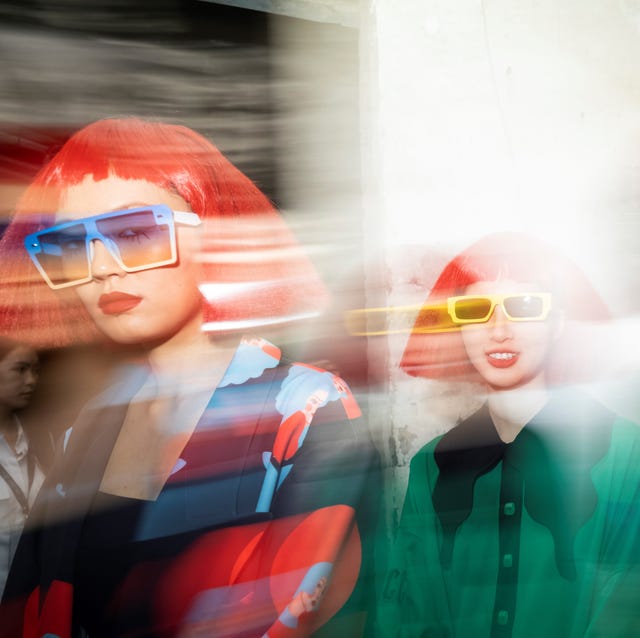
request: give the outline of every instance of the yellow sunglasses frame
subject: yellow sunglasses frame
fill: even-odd
[[[522,293],[475,295],[463,295],[448,298],[447,303],[448,314],[453,322],[458,325],[485,323],[491,319],[497,305],[501,306],[506,317],[511,321],[517,322],[530,321],[542,321],[546,320],[551,309],[551,303],[552,297],[551,293],[541,292],[526,292]],[[504,300],[515,297],[528,297],[526,296],[535,297],[542,300],[542,309],[538,316],[532,317],[512,317],[504,306]],[[461,319],[457,316],[455,308],[457,301],[476,299],[489,300],[491,304],[490,308],[486,316],[481,319]]]

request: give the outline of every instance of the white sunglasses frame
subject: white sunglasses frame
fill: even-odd
[[[125,272],[130,273],[151,269],[176,263],[178,257],[175,224],[197,227],[203,223],[198,213],[187,211],[177,211],[164,204],[146,206],[109,212],[93,216],[60,223],[27,235],[24,240],[25,247],[32,261],[40,274],[49,287],[55,290],[66,288],[90,282],[94,278],[91,268],[91,264],[93,257],[93,241],[100,241],[105,247],[121,269]],[[170,230],[169,236],[171,257],[165,260],[139,266],[131,267],[124,264],[118,251],[114,249],[113,240],[105,236],[98,230],[96,222],[101,220],[149,211],[153,212],[157,225],[166,224]],[[88,275],[81,279],[59,284],[53,282],[39,261],[37,256],[44,252],[40,237],[54,230],[60,230],[79,224],[84,224],[87,231],[85,239]]]

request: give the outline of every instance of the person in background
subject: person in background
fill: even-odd
[[[29,404],[35,390],[38,379],[38,355],[34,349],[0,336],[0,596],[3,591],[11,563],[22,529],[44,479],[44,474],[30,445],[18,413]]]

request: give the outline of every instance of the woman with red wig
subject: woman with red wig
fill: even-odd
[[[572,339],[571,328],[576,322],[604,321],[608,316],[605,306],[576,267],[540,241],[519,233],[487,236],[456,256],[442,271],[419,314],[400,364],[408,374],[421,377],[478,383],[485,404],[477,412],[425,446],[412,458],[409,482],[398,532],[381,618],[382,635],[409,637],[581,637],[638,635],[637,593],[640,540],[640,430],[569,384],[586,378],[587,346]]]
[[[141,636],[307,636],[339,610],[355,586],[361,558],[356,511],[373,454],[357,405],[343,380],[315,367],[285,361],[279,348],[262,337],[240,337],[241,331],[284,324],[319,313],[328,294],[314,269],[267,198],[207,140],[186,127],[131,119],[97,121],[72,136],[27,190],[0,246],[3,262],[2,324],[22,338],[46,347],[98,342],[123,358],[112,383],[89,403],[63,440],[64,451],[46,483],[17,552],[4,597],[0,620],[3,636],[69,638],[82,630],[92,637]],[[279,428],[313,397],[321,397],[299,437],[291,439],[290,428]],[[315,596],[312,608],[296,616],[286,611],[301,592]]]

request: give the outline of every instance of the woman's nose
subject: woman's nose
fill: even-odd
[[[90,264],[91,270],[91,274],[94,279],[101,279],[106,278],[112,275],[122,276],[124,272],[118,263],[102,241],[94,239],[91,243],[91,260]]]
[[[511,323],[504,311],[501,305],[497,304],[489,321],[492,339],[499,342],[502,342],[512,337],[511,328]]]
[[[25,381],[26,385],[30,387],[34,387],[37,383],[38,379],[38,372],[32,369],[27,369],[25,377]]]

